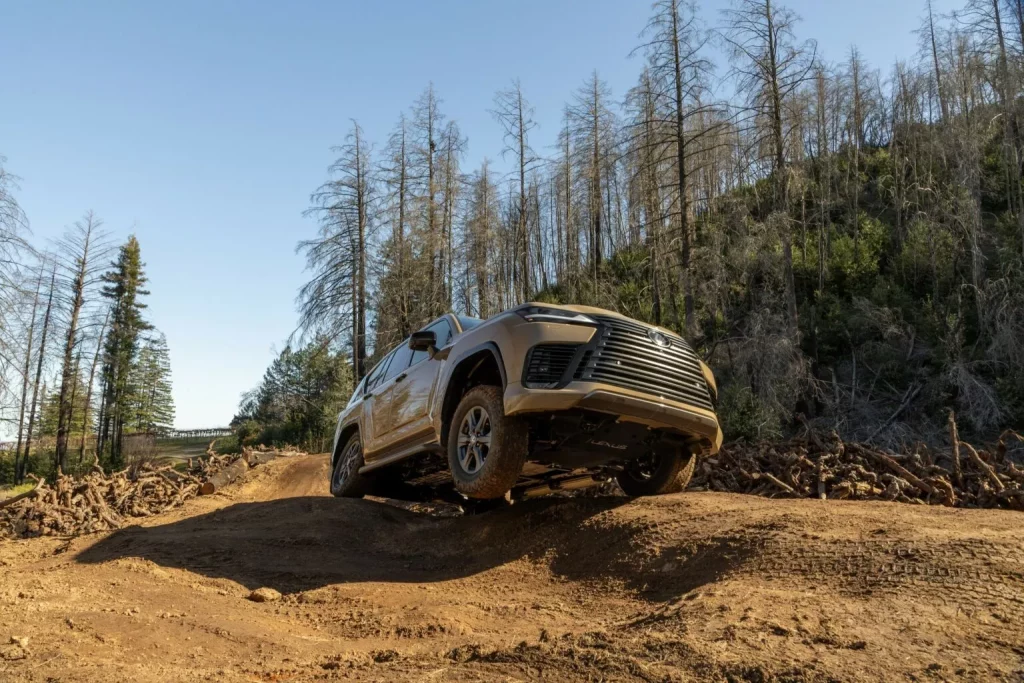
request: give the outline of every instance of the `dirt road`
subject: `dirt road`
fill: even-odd
[[[50,539],[0,542],[0,681],[507,681],[1024,680],[1024,517],[1020,513],[947,509],[895,504],[768,500],[737,495],[690,493],[655,499],[580,498],[539,500],[475,517],[445,518],[369,500],[337,500],[326,496],[327,458],[301,455],[253,469],[245,483],[122,531],[65,541]],[[273,588],[284,597],[262,603],[247,599],[256,588]]]

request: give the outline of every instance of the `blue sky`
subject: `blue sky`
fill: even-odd
[[[150,281],[149,316],[170,343],[178,427],[224,425],[234,413],[241,392],[255,385],[296,322],[294,297],[305,276],[295,243],[314,234],[313,221],[302,217],[310,193],[326,178],[331,146],[342,142],[351,118],[357,118],[370,138],[382,144],[401,112],[433,81],[447,116],[458,121],[469,142],[467,169],[501,154],[500,131],[488,112],[495,91],[518,77],[536,110],[535,149],[544,150],[555,140],[561,108],[576,87],[596,68],[618,98],[635,82],[641,59],[628,57],[649,14],[649,0],[586,0],[326,2],[244,2],[179,0],[175,2],[0,0],[0,154],[7,157],[6,169],[22,178],[18,195],[39,245],[56,236],[92,208],[120,241],[133,231],[140,241]],[[887,72],[894,59],[913,55],[923,0],[791,0],[786,4],[802,17],[798,35],[817,39],[827,59],[840,60],[855,42],[867,60]],[[704,19],[714,25],[728,0],[700,2]],[[959,0],[936,0],[936,11],[952,11]]]

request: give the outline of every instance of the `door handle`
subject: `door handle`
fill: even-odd
[[[404,372],[400,374],[395,378],[395,383],[401,382],[403,380],[407,377],[407,373]]]

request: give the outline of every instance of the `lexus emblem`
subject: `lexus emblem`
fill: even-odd
[[[647,334],[654,343],[660,347],[667,348],[672,344],[666,335],[655,329],[649,329]]]

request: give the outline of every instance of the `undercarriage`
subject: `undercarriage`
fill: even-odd
[[[572,410],[526,418],[530,424],[529,455],[518,480],[506,498],[512,501],[593,487],[612,481],[621,471],[628,470],[641,477],[653,467],[658,454],[667,450],[684,449],[695,451],[699,440],[684,435],[650,429],[643,425],[622,420],[618,417],[594,411]],[[468,500],[454,488],[446,454],[440,450],[420,453],[395,465],[382,479],[388,496],[417,501],[441,500],[462,505]]]

